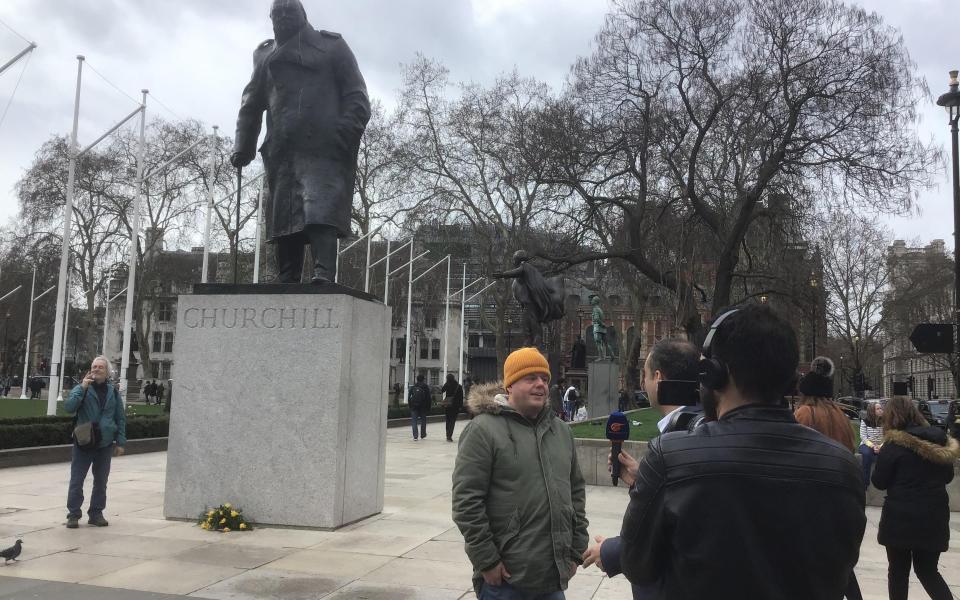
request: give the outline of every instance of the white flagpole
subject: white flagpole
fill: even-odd
[[[262,212],[262,188],[258,191],[257,198],[257,219],[255,237],[255,247],[254,264],[253,283],[259,283],[259,272],[260,264],[261,242]]]
[[[389,277],[390,269],[390,256],[391,252],[390,248],[391,244],[391,240],[388,238],[387,240],[386,257],[385,277],[384,300],[384,304],[388,306]]]
[[[51,352],[50,385],[47,396],[47,416],[56,415],[57,401],[60,387],[61,365],[56,361],[60,361],[62,339],[64,323],[63,316],[65,301],[71,230],[76,161],[77,161],[77,141],[82,71],[84,56],[78,55],[77,77],[73,121],[69,148],[68,177],[63,219],[63,230],[61,256],[58,284],[53,337],[53,347]]]
[[[466,263],[463,264],[462,279],[461,302],[461,314],[460,333],[458,346],[459,350],[459,382],[463,385],[464,355],[464,347],[465,325],[466,317],[465,313],[466,289]]]
[[[445,379],[448,372],[448,358],[449,342],[448,338],[449,330],[450,306],[450,294],[451,262],[451,257],[448,253],[447,258],[447,273],[446,282],[444,331],[443,342],[443,376]]]
[[[406,400],[410,387],[410,360],[411,338],[412,294],[413,268],[414,258],[414,247],[413,240],[411,237],[410,250],[410,258],[408,268],[408,285],[407,304],[406,327],[405,367],[405,378],[404,376],[405,385],[404,394],[402,402],[406,404]],[[387,278],[389,281],[389,271]]]
[[[205,218],[203,256],[201,283],[208,283],[208,275],[209,251],[211,232],[211,224],[214,201],[214,185],[218,126],[214,124],[210,140],[209,174],[208,177],[208,197],[207,208]]]
[[[29,360],[30,344],[32,332],[32,319],[34,300],[36,272],[36,266],[33,270],[30,297],[30,301],[26,342],[24,357],[24,362],[23,377],[21,383],[21,395],[20,399],[27,399],[26,391],[27,387],[28,370]]]
[[[119,386],[122,400],[126,404],[127,381],[126,377],[129,366],[131,343],[131,328],[132,324],[134,295],[136,291],[136,278],[137,252],[139,240],[139,228],[141,201],[143,189],[143,177],[145,157],[145,131],[146,97],[149,90],[143,89],[142,94],[142,107],[137,161],[136,184],[134,201],[129,254],[127,291],[125,308],[120,380]],[[141,341],[146,344],[146,339]]]
[[[370,264],[371,256],[371,250],[372,234],[368,234],[367,239],[365,276],[364,283],[364,289],[365,293],[369,293]]]

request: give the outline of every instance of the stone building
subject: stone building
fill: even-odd
[[[904,240],[895,240],[888,250],[888,264],[891,271],[888,299],[884,317],[886,322],[883,356],[883,396],[892,396],[895,382],[907,382],[912,396],[917,398],[936,397],[942,398],[956,397],[956,387],[951,368],[956,359],[953,355],[922,354],[915,351],[909,340],[910,331],[919,323],[951,323],[953,310],[953,263],[942,239],[935,239],[925,246],[917,247],[908,246]]]

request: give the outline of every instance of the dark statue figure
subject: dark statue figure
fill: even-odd
[[[592,312],[592,321],[593,325],[592,329],[593,337],[598,353],[597,361],[612,359],[614,353],[607,337],[607,329],[604,323],[604,313],[600,305],[600,300],[599,296],[593,295],[590,300],[593,307]]]
[[[523,331],[525,335],[525,346],[543,347],[542,324],[563,318],[564,312],[562,286],[555,280],[547,280],[533,265],[529,264],[529,254],[523,250],[519,250],[513,254],[514,269],[491,275],[495,278],[513,278],[512,289],[514,296],[523,309]]]
[[[586,344],[581,335],[578,335],[576,340],[573,345],[571,351],[571,368],[578,369],[584,369],[586,366],[586,352],[587,354]]]
[[[365,83],[353,54],[340,34],[314,29],[307,20],[305,11],[299,0],[274,0],[270,12],[275,38],[261,43],[253,53],[253,76],[243,92],[231,162],[237,168],[248,165],[254,157],[264,111],[267,116],[267,133],[260,149],[265,170],[264,201],[267,240],[276,245],[279,282],[299,283],[303,266],[304,246],[309,243],[314,261],[313,282],[333,281],[336,270],[337,239],[349,235],[351,208],[360,140],[370,116],[370,108]]]

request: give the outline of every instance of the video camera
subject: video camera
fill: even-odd
[[[657,385],[657,400],[659,404],[666,406],[681,406],[682,408],[672,413],[669,421],[663,431],[665,433],[676,431],[692,431],[705,420],[704,410],[700,403],[700,382],[691,380],[660,380]]]

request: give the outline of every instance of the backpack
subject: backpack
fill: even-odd
[[[411,396],[409,402],[411,408],[418,410],[428,408],[430,404],[430,393],[425,385],[415,384],[411,390]]]

